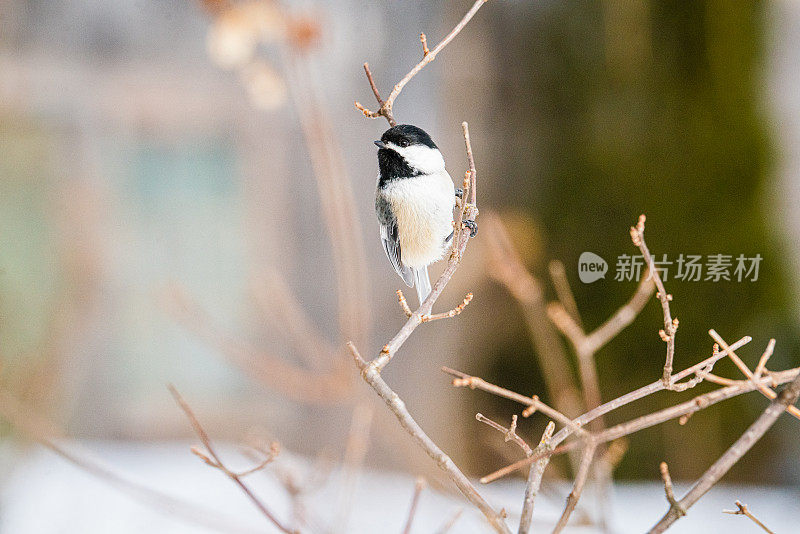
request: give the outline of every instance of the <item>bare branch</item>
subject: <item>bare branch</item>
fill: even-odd
[[[566,526],[569,519],[577,504],[588,477],[589,471],[595,454],[596,446],[595,442],[589,441],[584,449],[579,467],[572,490],[568,496],[566,506],[553,531],[553,534],[558,534]]]
[[[652,277],[658,291],[657,296],[661,304],[664,318],[664,328],[662,332],[662,338],[667,344],[667,350],[665,364],[662,379],[665,385],[669,386],[672,380],[672,374],[675,344],[675,335],[678,325],[677,319],[672,319],[669,302],[673,299],[671,295],[667,293],[664,285],[657,268],[644,240],[645,223],[646,219],[645,215],[640,215],[639,219],[636,226],[630,229],[631,236],[633,243],[637,246],[648,265],[649,272]]]
[[[373,113],[358,102],[355,102],[355,107],[361,111],[367,118],[376,118],[382,116],[389,122],[390,126],[395,126],[396,122],[393,116],[393,105],[395,100],[405,86],[415,75],[436,58],[437,54],[455,38],[487,0],[476,0],[473,6],[447,36],[432,50],[427,50],[427,39],[423,33],[420,37],[423,47],[423,59],[412,68],[394,87],[386,100],[382,100],[366,63],[364,65],[368,80],[379,105],[379,109]]]
[[[530,456],[533,452],[529,445],[522,438],[516,434],[517,420],[517,415],[513,415],[512,418],[511,427],[507,428],[486,417],[480,413],[476,413],[476,419],[490,426],[503,434],[505,442],[513,441],[522,449],[526,456]]]
[[[669,471],[667,462],[661,462],[660,467],[660,471],[664,484],[666,498],[671,507],[678,515],[682,516],[686,515],[686,511],[678,501],[675,495],[671,477]]]
[[[703,475],[683,498],[679,501],[679,505],[686,511],[695,503],[725,475],[729,470],[772,426],[787,407],[794,404],[800,395],[800,371],[789,385],[783,389],[760,416],[747,430]],[[667,513],[649,532],[655,534],[663,532],[682,516],[673,507]]]
[[[754,376],[757,381],[759,379],[766,369],[766,365],[769,359],[772,355],[774,351],[775,343],[775,339],[770,339],[767,347],[761,357],[754,372]]]
[[[421,318],[422,322],[429,322],[442,319],[452,318],[460,314],[464,309],[471,301],[473,297],[473,293],[468,293],[460,304],[454,308],[446,312],[438,313],[437,314],[423,315]]]
[[[265,517],[280,530],[288,534],[296,534],[296,532],[283,524],[277,518],[241,479],[241,475],[229,470],[221,460],[212,444],[208,435],[191,409],[188,404],[173,385],[169,383],[168,388],[170,392],[179,406],[184,412],[202,443],[210,458],[202,453],[198,454],[207,464],[218,469],[231,479],[245,494],[248,498]],[[199,451],[195,449],[193,451],[196,455]]]
[[[770,400],[773,400],[778,396],[774,391],[756,379],[754,375],[747,366],[733,351],[719,335],[715,330],[711,329],[709,333],[722,348],[735,365],[741,370],[744,375],[754,383],[759,391]],[[791,404],[786,407],[786,411],[796,418],[800,420],[800,409]],[[769,345],[764,354],[771,353]],[[770,345],[775,345],[771,340]]]
[[[172,516],[188,523],[230,534],[257,534],[263,531],[245,526],[237,523],[237,518],[215,513],[213,510],[183,501],[161,491],[141,484],[121,474],[86,450],[73,443],[67,448],[58,443],[60,435],[54,424],[21,403],[7,392],[0,390],[0,414],[19,434],[33,440],[65,461],[139,503],[167,516]]]
[[[483,218],[482,224],[485,229],[490,260],[487,266],[487,274],[505,287],[518,303],[523,313],[537,359],[538,364],[541,368],[549,396],[558,410],[573,417],[582,412],[582,404],[572,376],[569,360],[561,341],[552,324],[546,317],[543,289],[539,280],[526,268],[514,247],[506,229],[498,216],[493,213],[487,213]]]
[[[349,433],[346,444],[343,463],[344,480],[339,495],[339,500],[337,508],[338,514],[335,532],[347,532],[348,528],[350,515],[352,511],[357,483],[362,470],[369,443],[369,439],[374,411],[372,407],[362,404],[355,407],[353,411]]]
[[[447,534],[457,521],[463,513],[463,509],[457,509],[447,521],[443,524],[441,528],[436,531],[436,534]]]
[[[353,344],[349,342],[348,346],[361,373],[363,378],[384,401],[397,418],[401,425],[456,485],[463,495],[482,512],[492,526],[497,532],[505,534],[510,533],[501,515],[493,509],[477,491],[469,480],[454,463],[428,436],[409,413],[404,403],[396,393],[389,387],[376,370],[364,361]]]
[[[523,412],[523,417],[528,417],[538,411],[566,426],[581,435],[588,435],[587,431],[581,427],[568,417],[541,401],[536,395],[528,397],[487,382],[479,377],[469,375],[465,373],[445,367],[441,367],[442,371],[456,377],[451,384],[455,387],[468,387],[471,389],[478,389],[515,401],[528,407]]]
[[[548,264],[548,269],[552,283],[556,291],[558,299],[577,325],[581,328],[583,328],[582,322],[572,290],[568,281],[563,263],[559,260],[553,260]]]
[[[415,517],[421,493],[427,484],[424,478],[420,477],[416,479],[414,492],[407,520],[402,534],[410,534],[413,521]]]
[[[591,436],[598,443],[605,443],[662,423],[672,419],[679,418],[706,408],[724,400],[755,390],[756,386],[751,381],[743,381],[735,385],[718,389],[685,402],[653,413],[645,415],[607,429]],[[554,448],[551,452],[535,454],[530,458],[518,461],[481,478],[481,483],[489,483],[530,464],[544,456],[560,454],[574,449],[582,441],[577,441],[561,446],[556,446],[572,432],[571,428],[564,428],[553,437],[552,444]],[[770,377],[761,378],[763,383],[774,380],[781,384],[790,382],[800,374],[800,368],[775,373]],[[572,422],[576,423],[584,417],[583,415]]]
[[[537,461],[530,468],[527,480],[524,501],[519,525],[518,534],[527,534],[530,530],[535,499],[538,493],[543,477],[544,472],[549,462],[550,456],[545,456]],[[555,427],[555,423],[550,421],[545,430],[539,444],[534,452],[539,453],[550,450],[550,440],[553,434]]]
[[[738,499],[735,503],[737,507],[737,510],[723,510],[723,513],[735,515],[743,515],[747,517],[762,529],[769,534],[774,534],[774,532],[767,527],[757,518],[750,512],[747,505],[742,503]]]

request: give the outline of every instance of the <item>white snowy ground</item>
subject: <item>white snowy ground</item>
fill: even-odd
[[[186,443],[147,444],[91,443],[86,446],[125,477],[196,505],[198,509],[181,510],[162,498],[156,506],[142,504],[142,497],[126,494],[76,468],[44,449],[17,458],[4,478],[0,492],[0,534],[204,534],[212,532],[274,532],[232,483],[190,454]],[[776,533],[800,533],[800,488],[774,488],[717,486],[669,531],[677,533],[760,533],[746,518],[722,514],[720,510],[733,508],[734,500],[741,499]],[[414,478],[399,474],[373,472],[362,475],[355,497],[356,503],[347,532],[374,533],[402,531],[413,490]],[[666,510],[662,486],[654,483],[617,485],[614,497],[614,533],[644,533]],[[422,494],[412,533],[433,533],[461,506],[466,509],[451,533],[489,532],[480,515],[453,496],[443,495],[428,489]],[[341,476],[334,472],[320,490],[309,497],[307,505],[321,525],[330,525],[336,520]],[[519,479],[480,488],[495,506],[507,508],[511,526],[516,525],[523,487]],[[256,491],[280,518],[290,517],[288,498],[273,476],[258,473],[248,479]],[[560,502],[542,498],[538,500],[533,531],[548,531],[559,511]],[[248,465],[231,446],[220,448],[236,467]],[[282,454],[279,461],[304,469],[305,461]],[[574,526],[566,531],[591,534],[595,528]],[[15,453],[7,448],[1,451],[6,466]],[[224,530],[207,525],[220,519],[227,526]],[[680,496],[687,486],[677,483],[676,491]],[[567,489],[557,488],[562,496]]]

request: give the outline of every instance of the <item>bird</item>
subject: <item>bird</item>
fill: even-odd
[[[380,227],[380,236],[385,253],[397,273],[409,287],[415,287],[420,305],[432,291],[427,267],[443,258],[450,245],[454,234],[454,210],[457,197],[463,193],[456,188],[445,167],[445,161],[438,147],[425,131],[415,125],[401,124],[389,128],[375,144],[378,148],[378,160],[379,172],[376,185],[375,208]],[[470,228],[473,238],[478,229],[474,221],[464,221],[464,226]]]

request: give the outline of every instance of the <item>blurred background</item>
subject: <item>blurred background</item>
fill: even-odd
[[[193,406],[214,438],[237,443],[265,436],[299,457],[340,459],[354,453],[352,426],[369,426],[364,463],[376,470],[426,475],[437,490],[450,487],[361,380],[343,343],[354,339],[365,357],[376,354],[405,321],[393,291],[402,286],[382,253],[373,208],[376,162],[373,142],[386,128],[385,120],[365,120],[352,101],[376,108],[361,67],[367,60],[384,95],[420,58],[419,31],[435,45],[470,8],[465,2],[223,2],[2,0],[0,8],[0,381],[3,398],[0,467],[6,495],[14,495],[13,475],[43,437],[67,436],[78,443],[103,443],[102,450],[193,439],[189,425],[165,388],[173,382]],[[404,89],[394,109],[397,120],[425,128],[441,148],[457,183],[466,167],[460,123],[469,121],[480,179],[478,203],[486,221],[436,308],[454,307],[469,290],[476,298],[459,318],[420,327],[383,374],[428,433],[471,475],[481,475],[520,457],[473,417],[477,411],[504,422],[520,407],[479,392],[452,388],[440,366],[452,367],[527,395],[536,394],[574,417],[585,410],[557,397],[545,370],[553,354],[568,354],[571,388],[579,384],[571,348],[553,329],[546,348],[533,344],[530,329],[547,322],[543,303],[557,298],[548,272],[562,262],[587,332],[600,324],[633,295],[637,281],[615,281],[617,257],[636,254],[627,230],[642,212],[648,215],[648,244],[655,255],[761,255],[756,281],[666,281],[679,322],[675,366],[678,371],[711,355],[710,327],[730,342],[750,334],[754,341],[739,353],[753,367],[770,337],[778,340],[771,370],[799,366],[800,185],[800,4],[789,1],[762,2],[606,0],[599,2],[491,1],[443,53]],[[613,475],[620,481],[658,480],[658,463],[666,459],[675,479],[694,480],[749,426],[768,401],[752,393],[699,412],[683,427],[674,421],[630,436]],[[603,401],[609,400],[660,377],[664,356],[661,307],[652,298],[635,322],[595,355]],[[727,476],[728,482],[799,487],[797,422],[785,416]],[[492,235],[500,223],[541,296],[531,309],[499,275]],[[717,387],[704,383],[692,392],[655,395],[605,418],[612,425]],[[607,277],[587,285],[578,278],[578,257],[589,250],[609,262]],[[520,421],[519,434],[536,443],[547,421],[536,417]],[[717,373],[739,379],[736,368],[721,361]],[[569,462],[558,459],[553,475],[569,474]]]

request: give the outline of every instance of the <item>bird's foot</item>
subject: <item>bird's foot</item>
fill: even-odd
[[[464,220],[462,223],[464,227],[469,228],[470,230],[470,237],[473,238],[477,234],[478,228],[476,221],[472,220]]]

